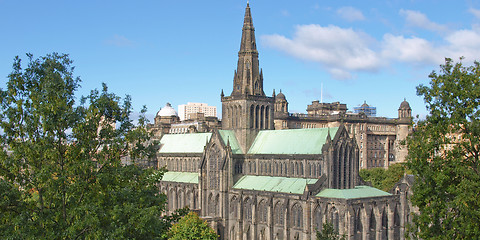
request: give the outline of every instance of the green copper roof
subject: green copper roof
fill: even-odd
[[[226,146],[227,142],[229,142],[233,154],[243,154],[243,153],[237,140],[235,135],[234,131],[230,130],[220,130],[218,131]]]
[[[186,172],[166,172],[163,177],[162,180],[163,181],[173,182],[186,183],[191,183],[198,184],[198,179],[199,175],[198,173]]]
[[[290,178],[282,177],[261,176],[257,176],[245,175],[237,181],[233,187],[235,189],[241,189],[263,191],[275,192],[290,193],[299,194],[303,194],[306,186],[306,184],[313,184],[318,180],[316,179]]]
[[[162,153],[203,153],[204,147],[211,137],[212,133],[192,133],[190,134],[167,134],[162,137],[160,141],[160,148],[159,152]]]
[[[329,132],[332,139],[338,130],[338,126],[333,128],[323,128],[301,129],[277,130],[265,130],[259,132],[247,154],[321,154],[322,148],[326,141],[328,133]]]
[[[325,189],[316,195],[318,197],[333,198],[350,199],[354,199],[374,197],[390,196],[391,194],[375,188],[367,186],[356,186],[355,188],[351,189]]]

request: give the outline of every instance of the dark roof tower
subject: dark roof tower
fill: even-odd
[[[255,28],[254,28],[249,4],[247,2],[244,19],[240,48],[238,55],[237,69],[234,75],[234,83],[232,95],[256,95],[265,96],[263,89],[263,75],[259,67],[258,52],[256,47],[255,32]]]

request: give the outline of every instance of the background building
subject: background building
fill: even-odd
[[[161,138],[165,134],[183,134],[188,133],[209,132],[214,131],[212,130],[220,127],[220,122],[216,116],[207,116],[203,113],[189,113],[188,115],[189,117],[185,120],[181,121],[177,113],[169,102],[164,107],[160,109],[157,113],[153,124],[149,124],[148,128],[153,132],[156,138]]]
[[[364,103],[358,112],[347,112],[347,105],[338,102],[328,103],[322,103],[313,100],[312,104],[307,106],[307,114],[291,113],[288,112],[288,102],[285,95],[280,92],[275,99],[275,114],[274,112],[275,129],[321,128],[328,127],[337,127],[343,124],[351,136],[355,138],[359,148],[360,164],[360,168],[368,168],[381,167],[388,168],[388,166],[395,163],[404,162],[407,154],[407,147],[401,144],[412,130],[411,125],[412,120],[410,104],[405,100],[401,103],[398,112],[398,118],[376,117],[373,113],[372,107]]]
[[[370,106],[365,101],[361,106],[355,107],[354,108],[354,113],[356,113],[358,114],[363,112],[364,113],[369,117],[375,117],[376,115],[376,107]]]
[[[195,116],[190,114],[203,113],[205,117],[217,117],[217,110],[215,106],[209,106],[205,103],[194,103],[188,102],[187,104],[183,104],[178,106],[178,114],[180,118],[181,122],[182,121],[194,118]]]

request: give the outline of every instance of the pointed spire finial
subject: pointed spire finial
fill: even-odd
[[[221,97],[224,97],[224,93],[222,88],[221,93]]]
[[[276,97],[275,89],[273,89],[273,93],[272,96],[275,97]]]

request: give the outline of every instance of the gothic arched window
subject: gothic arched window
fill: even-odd
[[[374,212],[372,208],[370,215],[369,226],[370,231],[375,231],[376,229],[376,222]]]
[[[269,129],[270,127],[269,118],[270,112],[270,108],[267,106],[265,109],[265,129]]]
[[[295,204],[292,208],[292,224],[294,227],[301,228],[303,227],[303,211],[302,207],[298,204]]]
[[[275,205],[274,210],[274,224],[276,225],[283,226],[284,224],[284,210],[282,204],[279,202],[278,201]]]
[[[314,223],[317,230],[321,230],[323,224],[322,223],[322,218],[321,207],[319,206],[317,206],[314,211]]]
[[[354,234],[361,233],[363,229],[361,219],[361,209],[358,209],[355,213],[354,230]]]
[[[210,216],[214,216],[215,214],[215,207],[214,198],[212,193],[211,192],[208,198],[208,213]]]
[[[254,118],[255,120],[254,111],[254,107],[252,104],[250,107],[250,117],[249,115],[250,119],[250,128],[254,128]]]
[[[258,212],[259,216],[258,217],[259,222],[263,223],[267,223],[268,215],[268,207],[265,200],[262,200],[259,205]]]
[[[252,200],[249,198],[247,198],[244,202],[244,220],[252,222]]]

